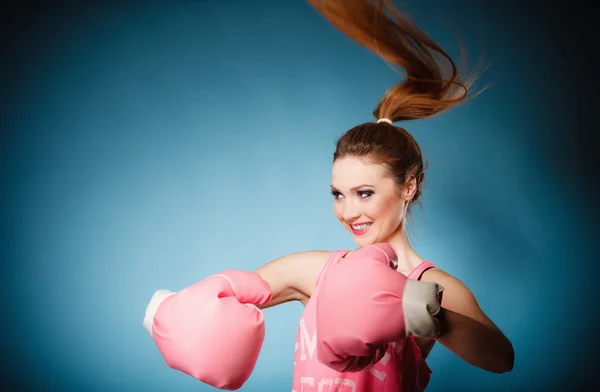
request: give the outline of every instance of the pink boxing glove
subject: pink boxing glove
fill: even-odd
[[[353,252],[346,258],[331,266],[323,279],[317,299],[317,357],[320,362],[339,372],[350,372],[363,370],[378,362],[386,352],[388,344],[410,336],[436,336],[439,332],[439,322],[434,316],[439,312],[442,290],[438,284],[409,279],[395,270],[397,266],[397,258],[394,250],[389,244],[377,244],[363,247]]]
[[[271,299],[271,291],[268,283],[261,278],[258,274],[236,270],[229,270],[207,278],[176,293],[160,290],[156,292],[147,308],[144,326],[149,332],[166,363],[171,368],[180,371],[218,389],[235,390],[240,388],[247,380],[254,369],[264,340],[265,332],[263,313],[256,305],[265,304]]]

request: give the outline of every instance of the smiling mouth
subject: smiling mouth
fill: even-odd
[[[362,235],[366,233],[371,226],[373,222],[366,222],[368,223],[352,224],[350,226],[351,229],[354,235]]]
[[[372,222],[368,222],[370,223],[363,223],[356,225],[349,225],[351,226],[353,230],[355,230],[359,231],[368,229],[372,224]]]

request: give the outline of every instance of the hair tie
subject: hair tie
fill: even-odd
[[[378,120],[377,123],[385,122],[390,124],[393,125],[393,123],[390,119],[384,118],[382,118]]]

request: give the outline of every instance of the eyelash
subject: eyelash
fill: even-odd
[[[375,193],[372,191],[359,191],[357,193],[362,197],[360,198],[364,199],[373,195]],[[336,200],[341,194],[341,193],[336,191],[331,190],[331,193],[334,197]]]

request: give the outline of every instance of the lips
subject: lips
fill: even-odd
[[[361,222],[359,223],[351,224],[350,227],[354,235],[363,235],[368,231],[372,224],[372,222]]]

